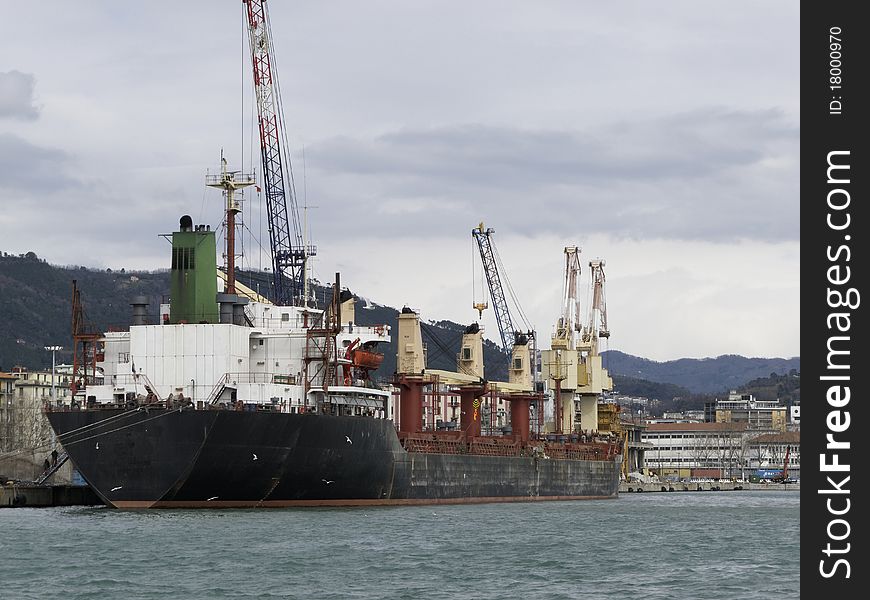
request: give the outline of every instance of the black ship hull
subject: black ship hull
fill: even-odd
[[[114,409],[48,412],[47,416],[60,441],[83,478],[107,504],[120,508],[179,507],[260,507],[401,504],[431,504],[613,498],[618,492],[620,457],[597,460],[551,459],[544,457],[407,452],[401,445],[391,420],[370,418],[223,410],[141,409],[135,410]]]

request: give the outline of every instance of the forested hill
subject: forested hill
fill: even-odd
[[[134,296],[144,295],[149,299],[153,322],[157,322],[158,305],[168,300],[169,282],[168,271],[93,270],[78,266],[64,267],[50,265],[31,252],[24,255],[0,255],[0,372],[21,365],[32,369],[50,367],[52,357],[43,347],[56,344],[66,348],[57,355],[58,362],[71,362],[71,305],[72,281],[77,280],[87,319],[99,331],[129,327],[131,311],[129,303]],[[800,358],[749,358],[733,355],[704,359],[682,359],[665,362],[657,362],[616,351],[606,351],[603,362],[615,377],[616,383],[639,395],[675,395],[686,390],[692,393],[726,393],[756,379],[800,369]],[[423,335],[428,348],[429,367],[455,371],[460,338],[466,325],[445,321],[427,321],[424,314]],[[392,307],[361,300],[357,305],[357,321],[362,325],[389,324],[396,333],[398,311],[403,307]],[[506,380],[508,358],[494,343],[485,339],[486,377],[492,380]],[[268,289],[270,274],[240,272],[237,277],[243,283],[254,289]],[[385,360],[378,372],[381,378],[388,378],[395,370],[395,341],[391,348],[384,348]],[[329,294],[325,287],[316,287],[316,293],[320,299]],[[352,290],[364,297],[368,290]]]
[[[72,282],[76,279],[85,308],[85,317],[100,331],[129,325],[131,309],[129,302],[133,296],[142,295],[148,297],[155,312],[164,295],[168,294],[168,271],[144,272],[100,271],[77,267],[59,267],[48,264],[31,252],[20,256],[0,256],[0,371],[20,365],[32,368],[51,367],[51,356],[43,347],[56,344],[65,348],[57,354],[57,362],[71,362],[71,330]]]
[[[611,350],[603,353],[603,362],[612,374],[659,383],[674,384],[695,393],[713,393],[718,394],[739,388],[751,380],[768,377],[772,374],[782,375],[794,371],[800,372],[800,358],[749,358],[737,355],[724,355],[714,358],[693,359],[687,358],[663,362],[658,362],[617,351]]]
[[[149,272],[118,270],[94,270],[76,266],[64,267],[50,265],[31,252],[24,255],[0,255],[0,372],[11,370],[16,364],[33,369],[51,367],[51,354],[43,349],[50,345],[64,346],[64,350],[57,353],[57,363],[72,362],[71,316],[72,310],[72,281],[76,281],[84,307],[86,319],[96,331],[128,328],[131,320],[130,300],[135,296],[147,296],[150,305],[151,321],[156,323],[160,303],[168,301],[169,283],[168,269]],[[429,349],[429,364],[432,368],[455,370],[459,344],[465,325],[446,321],[424,322],[423,335]],[[357,305],[357,321],[363,325],[388,324],[397,332],[398,309],[360,301]],[[486,374],[489,379],[504,380],[507,376],[507,357],[492,342],[485,340]],[[238,280],[253,289],[266,289],[269,285],[269,274],[239,272]],[[390,377],[395,369],[395,342],[392,347],[384,350],[385,360],[378,372],[381,379]],[[315,286],[315,295],[322,301],[330,294],[327,288]]]

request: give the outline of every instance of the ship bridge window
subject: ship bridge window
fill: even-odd
[[[522,357],[518,357],[514,359],[514,364],[513,368],[516,370],[520,370],[523,368],[522,363]]]
[[[289,321],[289,313],[282,313],[281,318],[282,321]]]
[[[462,359],[465,360],[471,360],[472,356],[472,348],[467,346],[462,348]]]

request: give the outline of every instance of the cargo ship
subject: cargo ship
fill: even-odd
[[[482,330],[473,324],[464,333],[457,372],[427,369],[418,313],[405,307],[398,316],[397,365],[393,381],[378,385],[372,378],[394,333],[388,325],[362,326],[356,322],[354,294],[342,289],[338,273],[326,307],[276,305],[235,280],[234,270],[218,270],[215,232],[184,215],[172,237],[170,302],[160,305],[158,321],[150,324],[147,298],[132,301],[132,325],[126,330],[78,336],[85,344],[76,371],[72,406],[46,408],[47,418],[76,469],[106,504],[120,508],[183,507],[254,507],[457,503],[611,498],[617,496],[622,449],[617,440],[569,432],[534,435],[530,427],[530,407],[543,401],[529,383],[529,354],[525,339],[518,339],[512,359],[512,382],[489,382],[482,377]],[[452,389],[461,404],[455,428],[428,428],[421,415],[425,388]],[[501,435],[481,435],[480,396],[493,392],[510,404],[511,428]],[[225,161],[221,177],[231,183],[236,174],[226,170]],[[225,257],[236,252],[228,235]],[[234,205],[230,183],[228,205]]]
[[[228,170],[223,156],[220,174],[207,177],[206,185],[222,189],[226,200],[224,265],[218,270],[215,232],[184,215],[172,237],[169,303],[160,303],[159,316],[153,323],[147,297],[132,301],[132,324],[127,330],[103,332],[84,329],[78,290],[73,291],[73,333],[75,348],[72,406],[47,406],[46,416],[74,467],[107,505],[122,508],[181,507],[255,507],[445,503],[611,498],[618,494],[622,445],[613,437],[596,435],[596,395],[606,377],[598,356],[591,357],[590,370],[577,370],[579,350],[557,335],[547,365],[554,365],[556,427],[547,434],[531,432],[530,413],[542,421],[544,400],[531,379],[528,339],[517,336],[508,383],[484,379],[482,331],[470,325],[463,337],[456,373],[427,368],[419,315],[405,307],[398,318],[396,371],[392,381],[380,384],[373,377],[394,334],[388,325],[363,326],[356,322],[354,294],[342,289],[338,273],[323,309],[310,303],[305,260],[315,251],[303,241],[281,138],[283,125],[265,0],[244,0],[257,102],[263,179],[272,255],[273,302],[235,280],[235,236],[242,189],[255,184],[253,177]],[[511,426],[499,435],[481,435],[480,398],[489,393],[510,406]],[[449,389],[460,411],[447,429],[423,420],[423,396]],[[575,400],[559,401],[562,380],[568,390],[585,388],[579,399],[587,433],[575,428]],[[294,293],[283,293],[285,269]]]

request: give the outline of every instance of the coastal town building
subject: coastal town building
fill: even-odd
[[[642,472],[646,466],[646,453],[654,447],[643,439],[643,434],[647,427],[646,425],[635,421],[622,421],[621,424],[622,429],[625,433],[626,439],[624,462],[625,466],[624,473]]]
[[[747,466],[750,471],[755,473],[778,472],[785,468],[786,455],[788,456],[787,477],[794,479],[800,479],[800,431],[787,431],[783,432],[761,434],[751,437],[748,441]]]
[[[661,477],[682,479],[697,478],[711,478],[748,479],[760,470],[782,470],[787,449],[789,453],[789,476],[798,479],[800,472],[800,432],[786,432],[750,427],[748,422],[662,423],[648,423],[641,439],[650,445],[645,454],[646,466]]]
[[[69,397],[70,370],[63,365],[56,369],[53,377],[51,371],[30,371],[22,367],[14,367],[11,373],[0,373],[0,451],[7,452],[18,450],[36,448],[51,442],[52,431],[43,413],[44,404],[51,402],[53,386],[56,404],[68,403]]]
[[[705,421],[720,423],[746,423],[750,429],[783,431],[787,430],[787,407],[781,404],[779,400],[758,400],[751,394],[742,394],[732,390],[727,399],[719,399],[705,405]]]
[[[11,442],[15,425],[15,383],[17,376],[13,374],[9,373],[0,372],[0,452],[8,452],[11,448]]]
[[[794,430],[800,430],[800,401],[796,400],[789,408],[789,429]]]

